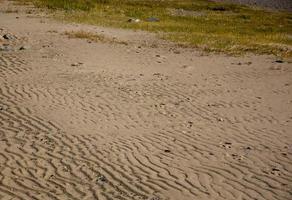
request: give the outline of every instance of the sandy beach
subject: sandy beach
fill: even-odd
[[[51,19],[44,13],[30,6],[24,7],[13,5],[11,1],[0,1],[0,200],[108,200],[112,199],[137,200],[292,200],[292,68],[291,62],[270,56],[260,56],[250,55],[235,57],[218,54],[208,54],[192,49],[184,49],[168,42],[159,40],[152,34],[144,32],[64,23]],[[69,38],[65,33],[79,30],[103,34],[124,43],[102,42],[97,43],[82,39]],[[17,12],[7,12],[7,10],[17,10]]]

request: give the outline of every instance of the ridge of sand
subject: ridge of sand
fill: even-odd
[[[0,199],[28,200],[32,199],[51,200],[137,199],[158,200],[209,200],[232,199],[285,200],[292,199],[292,134],[292,78],[292,69],[290,63],[275,62],[274,58],[262,56],[250,56],[234,58],[221,55],[203,55],[199,52],[169,47],[151,36],[142,32],[135,32],[56,22],[20,7],[12,8],[22,10],[18,13],[4,13],[6,7],[12,6],[10,1],[5,1],[0,4],[0,35],[10,33],[15,39],[0,41],[0,46],[7,44],[9,48],[0,52]],[[127,45],[100,43],[89,43],[85,40],[67,38],[63,32],[85,30],[120,37],[124,40],[136,39]],[[156,43],[158,48],[151,48],[144,44]],[[25,50],[18,50],[23,45]]]

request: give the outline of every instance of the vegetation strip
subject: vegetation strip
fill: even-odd
[[[197,48],[212,52],[221,52],[234,55],[251,52],[258,54],[271,54],[283,57],[292,57],[292,14],[288,12],[272,11],[251,8],[246,6],[231,4],[219,3],[203,0],[187,0],[181,1],[167,0],[163,1],[151,0],[126,0],[122,1],[116,0],[20,0],[18,1],[27,2],[32,1],[37,7],[45,7],[54,10],[61,10],[65,11],[55,15],[59,18],[75,22],[106,26],[143,30],[158,33],[162,38],[176,42],[181,45]]]

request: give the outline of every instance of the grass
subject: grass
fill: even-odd
[[[106,37],[105,35],[99,34],[93,34],[95,33],[79,30],[81,31],[68,31],[64,33],[64,34],[68,36],[68,38],[74,38],[85,39],[91,42],[99,42],[115,44],[120,44],[127,45],[129,44],[125,41],[122,41],[115,38]]]
[[[154,32],[164,39],[176,42],[181,45],[191,47],[195,47],[210,52],[221,52],[234,55],[246,53],[267,54],[271,54],[283,57],[292,57],[292,14],[287,12],[270,11],[251,8],[244,6],[222,3],[216,3],[205,0],[125,0],[122,1],[118,0],[20,0],[23,1],[32,1],[37,7],[45,7],[54,10],[63,10],[62,15],[58,15],[59,18],[75,22],[131,29],[136,29]],[[140,23],[131,23],[127,22],[129,18],[141,19]],[[148,17],[154,17],[159,19],[159,22],[147,22]]]

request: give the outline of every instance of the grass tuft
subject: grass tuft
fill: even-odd
[[[105,35],[99,34],[93,34],[95,33],[79,30],[81,31],[66,31],[64,34],[70,38],[74,38],[85,39],[92,42],[100,42],[105,43],[118,44],[127,45],[129,44],[125,41],[121,41],[115,38],[106,37]]]

